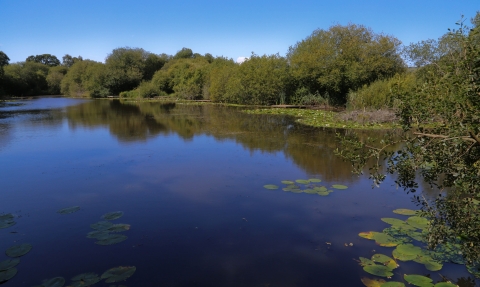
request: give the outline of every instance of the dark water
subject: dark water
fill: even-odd
[[[40,285],[44,279],[60,276],[68,280],[78,274],[86,272],[101,274],[108,269],[119,266],[136,266],[136,274],[120,284],[131,286],[363,286],[360,277],[375,277],[364,272],[354,259],[369,257],[375,253],[391,254],[392,249],[378,246],[372,241],[360,238],[357,234],[363,231],[379,231],[388,226],[380,217],[406,218],[392,213],[395,208],[415,208],[410,195],[395,189],[391,180],[374,190],[367,177],[357,177],[351,174],[349,164],[341,161],[332,154],[336,146],[335,131],[309,128],[297,124],[289,117],[246,115],[237,109],[217,106],[155,103],[124,103],[104,100],[92,101],[57,98],[22,101],[20,106],[10,102],[0,107],[0,211],[17,215],[15,226],[0,230],[0,251],[19,243],[32,243],[33,250],[21,258],[17,276],[5,283],[5,287]],[[124,212],[124,216],[113,222],[130,224],[132,228],[124,233],[129,238],[120,244],[101,246],[85,235],[91,231],[90,224],[100,221],[103,214],[116,210]],[[281,184],[280,180],[318,178],[328,187],[337,183],[348,185],[348,190],[338,190],[325,197],[263,189],[264,184]],[[441,274],[453,280],[470,275],[462,265],[445,264],[441,271],[432,273],[416,262],[401,262],[392,279],[402,281],[403,274],[430,274],[437,282]],[[66,215],[56,213],[58,209],[79,205],[80,211]],[[102,281],[94,286],[111,286]],[[0,261],[7,259],[6,255],[0,255]]]

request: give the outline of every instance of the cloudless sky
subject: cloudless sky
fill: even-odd
[[[285,55],[289,47],[307,37],[316,29],[326,29],[335,24],[345,25],[349,23],[362,24],[373,29],[377,33],[385,33],[396,37],[405,44],[431,38],[437,38],[446,33],[448,28],[455,28],[455,24],[463,14],[470,25],[470,20],[480,8],[480,0],[357,0],[315,1],[249,0],[243,1],[221,0],[156,0],[0,0],[0,50],[6,53],[11,63],[24,60],[30,55],[46,53],[56,55],[60,60],[63,55],[68,54],[103,62],[106,56],[114,49],[120,47],[138,47],[154,53],[174,54],[183,47],[191,48],[193,52],[236,59],[241,56],[249,56],[252,51],[259,55],[279,53]]]

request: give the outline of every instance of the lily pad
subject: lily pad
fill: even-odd
[[[394,212],[394,213],[402,215],[407,215],[409,216],[416,215],[417,211],[408,209],[396,209],[392,211]]]
[[[126,231],[130,229],[130,225],[128,224],[115,224],[113,225],[107,229],[110,232],[121,232]]]
[[[448,282],[441,282],[436,284],[435,283],[434,287],[458,287],[458,286],[452,283]]]
[[[313,189],[306,189],[302,191],[305,193],[310,194],[317,194],[317,191]]]
[[[377,264],[375,265],[368,265],[363,267],[363,270],[370,274],[382,277],[389,277],[393,276],[392,270],[386,266]]]
[[[318,187],[314,187],[314,190],[318,191],[325,192],[328,190],[325,186],[316,186]]]
[[[76,212],[80,210],[80,207],[78,206],[72,206],[74,207],[70,207],[58,210],[57,213],[62,214],[68,214]]]
[[[0,262],[0,271],[4,271],[14,267],[19,264],[20,260],[19,258],[13,258],[15,259],[10,259]]]
[[[116,212],[111,212],[106,214],[102,216],[103,219],[108,220],[115,220],[123,216],[124,213],[121,211],[114,211]]]
[[[396,246],[402,242],[398,241],[399,240],[387,234],[380,232],[362,232],[358,234],[360,235],[358,236],[368,239],[375,240],[378,245],[382,246],[391,247]]]
[[[95,243],[99,245],[111,245],[119,243],[125,241],[128,237],[124,235],[118,234],[109,234],[109,235],[96,242]]]
[[[64,286],[65,282],[65,279],[62,277],[56,277],[51,279],[50,279],[42,283],[41,287],[60,287]]]
[[[4,220],[0,221],[0,229],[2,229],[10,227],[16,224],[16,222],[12,220]]]
[[[418,255],[422,254],[422,249],[419,247],[415,246],[411,244],[401,244],[396,247],[396,250],[400,253],[408,255]]]
[[[0,221],[7,220],[12,220],[14,219],[14,215],[10,213],[6,214],[0,215]]]
[[[381,218],[381,220],[389,224],[396,226],[400,226],[404,224],[406,224],[406,222],[402,220],[395,218]]]
[[[87,234],[87,238],[94,238],[100,240],[106,239],[108,238],[110,234],[108,230],[98,230],[90,232]]]
[[[0,283],[6,282],[7,281],[14,277],[17,273],[17,269],[13,267],[9,269],[4,271],[0,271]]]
[[[308,180],[310,181],[308,182],[314,183],[318,183],[322,181],[321,179],[313,178]]]
[[[16,257],[20,257],[26,254],[32,249],[32,245],[27,243],[23,244],[17,245],[12,246],[6,250],[6,254],[7,256],[15,258]]]
[[[309,180],[299,179],[295,181],[298,183],[303,184],[308,184],[311,182]]]
[[[91,228],[97,230],[106,230],[112,226],[114,224],[108,221],[101,221],[90,225]]]
[[[365,277],[364,277],[360,279],[364,285],[368,287],[381,287],[385,282],[385,280],[381,279],[372,279]]]
[[[408,283],[420,287],[431,287],[435,286],[432,284],[432,279],[429,278],[424,276],[418,275],[406,275],[405,273],[404,278]]]
[[[427,218],[416,216],[412,216],[407,219],[407,223],[410,224],[410,225],[420,229],[424,229],[428,227],[429,222]]]
[[[374,254],[372,257],[372,261],[383,264],[385,266],[391,269],[392,270],[398,267],[398,265],[395,261],[395,260],[385,255],[381,254]]]
[[[360,265],[363,266],[371,265],[375,265],[375,262],[367,258],[362,257],[358,258],[360,259]]]
[[[94,273],[85,273],[78,275],[71,279],[73,281],[71,285],[73,287],[84,287],[93,285],[97,283],[101,280],[99,276],[100,275],[98,275]]]
[[[275,190],[279,188],[277,185],[269,184],[265,185],[263,187],[270,190]]]
[[[335,184],[331,186],[335,189],[343,190],[348,188],[347,186],[338,184]]]
[[[317,194],[321,196],[328,196],[330,193],[327,191],[318,191]]]
[[[391,281],[389,282],[387,282],[381,285],[381,287],[405,287],[405,284],[401,282]]]
[[[136,267],[132,266],[128,266],[124,267],[120,266],[122,267],[118,267],[107,270],[106,272],[101,275],[101,279],[106,279],[105,283],[112,283],[116,282],[123,281],[132,276],[136,270]]]
[[[296,183],[293,181],[288,180],[284,180],[280,182],[283,184],[290,185],[292,185]]]
[[[393,257],[396,259],[403,261],[409,261],[415,259],[417,256],[418,255],[406,254],[400,252],[396,249],[395,248],[392,252]]]

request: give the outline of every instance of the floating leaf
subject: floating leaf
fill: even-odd
[[[118,234],[109,234],[109,235],[96,242],[95,243],[99,245],[110,245],[119,243],[125,241],[128,237],[124,235]]]
[[[381,279],[372,279],[364,277],[360,279],[364,285],[368,287],[381,287],[385,282],[385,280]]]
[[[319,187],[314,187],[314,190],[321,192],[326,192],[328,190],[325,186],[321,186]]]
[[[363,267],[363,270],[373,275],[379,276],[382,277],[389,277],[393,276],[393,272],[392,274],[391,269],[383,265],[381,265],[375,264],[377,265],[368,265]]]
[[[386,266],[392,270],[398,267],[398,266],[394,259],[382,254],[374,254],[372,257],[372,261],[383,264],[385,266]]]
[[[24,244],[16,245],[15,245],[11,247],[6,250],[6,255],[10,257],[20,257],[26,254],[32,249],[32,245],[27,243]]]
[[[389,282],[387,282],[381,285],[381,287],[405,287],[405,284],[401,282],[391,281]]]
[[[361,257],[359,257],[360,261],[360,265],[363,266],[371,265],[375,265],[375,262],[367,258]]]
[[[406,234],[412,238],[412,239],[422,242],[426,241],[425,240],[424,234],[420,232],[409,232]]]
[[[333,188],[341,190],[349,188],[347,186],[338,184],[335,184],[331,186],[333,187]]]
[[[299,179],[295,181],[298,183],[303,184],[308,184],[311,182],[308,180]]]
[[[392,247],[401,244],[401,241],[387,234],[383,233],[376,233],[374,237],[374,239],[378,245],[388,247]]]
[[[415,246],[411,244],[401,244],[396,247],[396,250],[400,253],[408,255],[418,255],[422,254],[422,249],[419,247]]]
[[[111,283],[116,282],[123,281],[132,276],[136,270],[136,267],[132,266],[127,266],[125,267],[118,267],[107,270],[106,272],[101,275],[101,279],[106,279],[106,283]]]
[[[73,287],[84,287],[93,285],[97,283],[101,280],[99,276],[97,274],[93,273],[84,273],[79,275],[78,275],[71,279],[73,281],[71,285]]]
[[[406,224],[406,222],[402,220],[395,218],[381,218],[381,220],[389,224],[396,226],[400,226],[404,224]]]
[[[41,287],[60,287],[64,286],[65,282],[65,279],[62,277],[56,277],[51,279],[50,279],[42,283]]]
[[[121,211],[114,211],[116,212],[111,212],[106,214],[102,216],[103,219],[108,220],[114,220],[119,218],[123,216],[124,213]]]
[[[427,270],[432,271],[438,271],[442,269],[443,268],[443,264],[439,263],[435,261],[428,261],[425,263],[424,264]]]
[[[87,236],[87,238],[93,238],[101,240],[108,238],[108,237],[110,234],[108,230],[96,230],[98,231],[93,231],[88,233]]]
[[[321,196],[328,196],[330,193],[327,191],[318,191],[317,194]]]
[[[309,179],[309,182],[313,183],[317,183],[321,182],[321,180],[316,178],[311,178],[313,179]]]
[[[410,216],[412,215],[416,215],[417,211],[408,209],[397,209],[393,210],[394,213],[402,215],[406,215]]]
[[[58,210],[57,213],[64,214],[68,214],[73,213],[80,210],[80,207],[78,206],[72,206],[74,207],[70,207]]]
[[[407,223],[410,224],[410,225],[420,229],[424,229],[428,227],[429,222],[427,218],[416,216],[412,216],[407,219]]]
[[[284,180],[280,182],[283,184],[290,185],[292,185],[296,182],[288,180]]]
[[[265,185],[263,187],[270,190],[275,190],[279,188],[277,185],[269,184]]]
[[[373,240],[375,235],[376,234],[380,232],[369,231],[371,232],[363,232],[359,233],[359,235],[360,237]]]
[[[101,221],[90,225],[91,228],[97,230],[106,230],[112,226],[113,226],[113,223],[106,221]]]
[[[6,282],[7,281],[14,277],[17,273],[17,269],[13,267],[7,270],[3,271],[0,271],[0,283]]]
[[[480,278],[480,264],[476,264],[478,265],[466,265],[468,272],[474,275],[475,277]]]
[[[14,215],[10,213],[2,215],[0,215],[0,221],[7,220],[12,220],[14,219]]]
[[[0,229],[2,229],[10,227],[16,224],[16,222],[12,220],[4,220],[0,221]]]
[[[436,284],[435,283],[434,287],[458,287],[458,286],[452,283],[448,282],[441,282]]]
[[[397,249],[393,250],[392,254],[394,258],[403,261],[409,261],[415,259],[417,255],[407,254],[401,253]]]
[[[0,262],[0,271],[4,271],[14,267],[19,264],[20,260],[19,258],[13,258],[15,259],[10,259]]]
[[[110,232],[121,232],[126,231],[130,229],[130,225],[128,224],[115,224],[108,228],[109,233]]]
[[[317,194],[317,191],[313,189],[306,189],[302,191],[305,193],[310,194]]]
[[[405,273],[404,278],[408,283],[409,283],[416,286],[423,287],[431,287],[435,286],[432,284],[432,279],[429,278],[424,276],[418,275],[406,275]]]

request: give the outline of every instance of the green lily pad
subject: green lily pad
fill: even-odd
[[[392,252],[393,257],[396,259],[403,261],[409,261],[415,259],[417,256],[418,255],[406,254],[400,252],[396,249],[395,248]]]
[[[380,232],[362,232],[358,234],[360,235],[358,236],[368,239],[375,240],[378,245],[382,246],[391,247],[396,246],[402,242],[398,241],[399,240],[387,234]]]
[[[314,190],[322,192],[326,192],[328,189],[324,186],[316,186],[318,187],[314,187]]]
[[[73,281],[71,285],[73,287],[84,287],[93,285],[97,283],[101,280],[99,276],[100,275],[98,275],[94,273],[83,273],[72,278],[72,282]]]
[[[105,237],[100,240],[95,242],[96,244],[101,245],[110,245],[119,243],[125,241],[128,237],[124,235],[118,234],[109,234],[109,235]]]
[[[16,224],[16,222],[12,220],[4,220],[0,221],[0,229],[2,229],[10,227]]]
[[[420,287],[431,287],[435,286],[432,284],[432,279],[429,278],[424,276],[418,275],[406,275],[405,273],[404,278],[408,283]]]
[[[381,218],[381,220],[385,222],[394,226],[400,226],[404,224],[406,224],[406,222],[402,220],[395,218]]]
[[[480,264],[476,264],[478,265],[466,265],[467,269],[467,271],[475,276],[475,277],[480,278]]]
[[[108,220],[115,220],[123,216],[124,213],[121,211],[114,211],[116,212],[111,212],[106,214],[102,216],[103,219]]]
[[[424,229],[428,227],[429,222],[427,218],[416,216],[412,216],[407,219],[407,223],[410,224],[410,225],[420,229]]]
[[[321,196],[328,196],[330,193],[327,191],[318,191],[317,194]]]
[[[452,283],[448,282],[441,282],[436,284],[435,283],[434,287],[458,287],[458,286]]]
[[[130,225],[128,224],[115,224],[113,225],[107,229],[110,232],[121,232],[126,231],[130,229]]]
[[[313,178],[308,180],[310,181],[308,182],[314,183],[318,183],[322,181],[321,179]]]
[[[60,287],[64,286],[65,282],[65,279],[62,277],[56,277],[51,279],[50,279],[42,283],[41,287]]]
[[[136,267],[132,266],[128,266],[124,267],[120,266],[122,267],[118,267],[107,270],[106,272],[101,275],[101,279],[106,279],[105,283],[112,283],[116,282],[123,281],[132,276],[136,270]]]
[[[313,189],[306,189],[302,191],[305,193],[310,194],[317,194],[317,191]]]
[[[413,239],[421,242],[425,242],[425,237],[423,233],[419,232],[408,232],[407,235]]]
[[[359,257],[360,261],[360,265],[363,266],[371,265],[375,265],[375,262],[367,258],[361,257]]]
[[[7,256],[15,258],[16,257],[20,257],[26,254],[32,249],[32,245],[27,243],[23,244],[17,245],[12,246],[6,250],[6,254]]]
[[[270,190],[275,190],[279,188],[277,185],[269,184],[268,185],[264,185],[263,187]]]
[[[108,221],[101,221],[90,225],[91,228],[97,230],[106,230],[112,226],[114,224]]]
[[[427,270],[432,271],[438,271],[442,269],[443,268],[443,264],[439,263],[435,261],[428,261],[423,265],[425,266]]]
[[[387,282],[381,285],[381,287],[405,287],[405,284],[401,282],[391,281],[389,282]]]
[[[284,180],[280,182],[283,184],[289,185],[293,185],[296,183],[293,181],[288,180]]]
[[[372,279],[365,277],[364,277],[360,279],[364,285],[368,287],[381,287],[385,282],[385,280],[381,279]]]
[[[7,220],[12,220],[14,219],[14,215],[10,213],[6,214],[0,215],[0,221]]]
[[[398,265],[395,261],[395,260],[385,255],[381,254],[374,254],[372,257],[372,261],[383,264],[385,266],[391,269],[392,270],[398,267]]]
[[[308,184],[311,182],[309,180],[299,179],[295,181],[298,183],[303,184]]]
[[[8,259],[1,262],[0,263],[0,271],[4,271],[14,267],[19,264],[20,260],[19,258],[16,258],[12,259]]]
[[[417,211],[408,209],[396,209],[392,211],[394,212],[394,213],[402,215],[407,215],[409,216],[416,215]]]
[[[389,277],[393,276],[393,272],[392,274],[391,269],[386,266],[377,264],[375,265],[368,265],[363,267],[363,270],[370,274],[382,277]]]
[[[401,244],[397,246],[396,249],[400,253],[408,255],[417,255],[415,256],[422,254],[422,249],[419,247],[415,246],[411,244]]]
[[[338,184],[335,184],[331,186],[335,189],[343,190],[348,188],[347,186]]]
[[[76,212],[80,210],[80,207],[78,206],[72,206],[74,207],[70,207],[58,210],[57,213],[62,214],[68,214]]]
[[[6,282],[7,281],[14,277],[17,273],[17,269],[13,267],[7,270],[3,271],[0,271],[0,283]]]
[[[108,238],[110,234],[108,230],[98,230],[90,232],[87,234],[87,238],[94,238],[100,240],[106,239]]]

